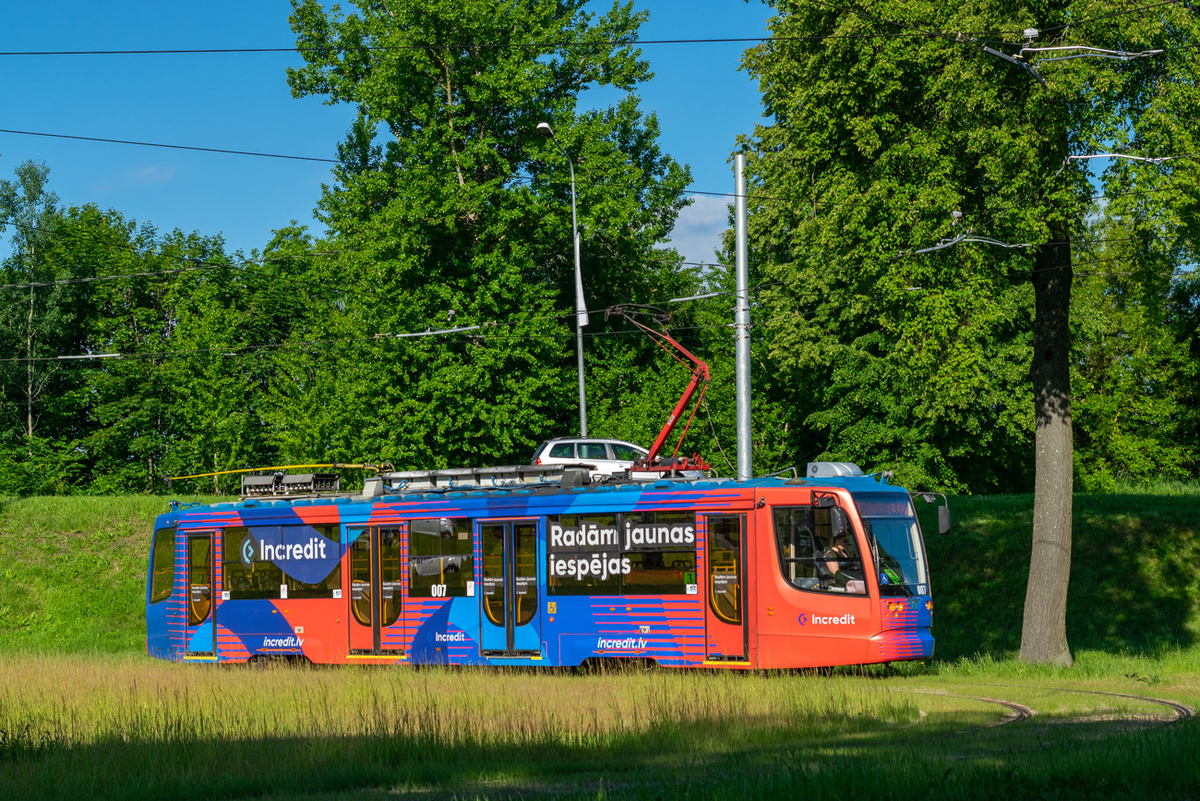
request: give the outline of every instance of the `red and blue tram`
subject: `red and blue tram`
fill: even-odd
[[[607,482],[591,485],[567,468],[553,478],[522,472],[515,482],[471,470],[389,474],[368,480],[361,495],[279,497],[269,494],[209,505],[177,505],[157,519],[152,538],[146,604],[148,654],[164,660],[230,662],[286,657],[325,663],[575,666],[593,659],[637,658],[672,667],[801,668],[930,658],[932,605],[923,539],[909,493],[881,476],[826,476]]]

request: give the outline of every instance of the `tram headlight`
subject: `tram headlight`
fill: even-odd
[[[925,607],[927,611],[932,612],[932,607],[933,607],[931,599],[927,599],[925,603]]]

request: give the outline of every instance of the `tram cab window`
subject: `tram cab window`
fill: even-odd
[[[175,574],[176,554],[176,528],[164,528],[155,531],[153,537],[153,554],[151,564],[151,574],[149,603],[154,604],[167,599],[172,595]]]
[[[474,581],[473,538],[473,521],[468,518],[436,518],[409,521],[409,597],[465,597],[468,593],[468,582]]]
[[[866,594],[866,584],[862,558],[853,532],[848,529],[843,537],[835,537],[833,529],[833,508],[804,507],[781,507],[774,509],[774,526],[780,566],[784,579],[793,587],[804,591],[858,595]]]
[[[853,496],[871,548],[881,596],[888,597],[924,595],[929,592],[928,575],[921,532],[910,500],[906,495],[895,493],[858,493]]]

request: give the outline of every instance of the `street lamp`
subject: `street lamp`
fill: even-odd
[[[577,328],[576,333],[580,418],[580,432],[583,437],[588,436],[586,395],[585,387],[582,328],[588,324],[589,319],[583,295],[580,261],[580,240],[577,223],[575,177],[571,158],[557,141],[550,125],[546,122],[540,122],[536,127],[537,131],[551,140],[566,159],[570,172],[571,181],[572,225],[574,254]]]

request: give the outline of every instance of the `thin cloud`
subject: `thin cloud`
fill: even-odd
[[[94,191],[101,194],[133,188],[153,186],[167,183],[173,180],[179,170],[176,165],[149,165],[142,167],[124,169],[109,175],[94,185]]]
[[[167,182],[173,179],[177,171],[177,167],[173,166],[169,166],[153,165],[131,171],[131,183],[137,185],[145,185],[162,183]]]
[[[700,262],[712,262],[717,259],[716,254],[721,245],[722,233],[728,229],[729,202],[722,198],[700,196],[681,211],[669,242],[683,257],[685,261]]]

